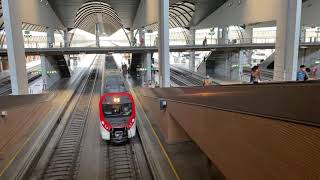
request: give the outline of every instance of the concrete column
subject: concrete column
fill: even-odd
[[[134,30],[130,30],[130,45],[133,46],[134,46],[136,42],[135,43]]]
[[[300,38],[300,42],[305,42],[306,40],[306,31],[305,27],[301,26]]]
[[[152,80],[151,63],[152,65],[151,60],[151,53],[147,53],[145,56],[145,61],[146,75],[145,73],[146,77],[146,79],[145,77],[147,83]]]
[[[47,66],[46,61],[47,63],[46,57],[43,55],[40,56],[41,62],[41,72],[43,83],[43,90],[45,90],[49,87],[46,86],[48,85],[47,78]]]
[[[229,32],[229,27],[225,26],[227,27],[219,27],[218,30],[218,44],[227,44],[228,42],[229,34],[228,36]]]
[[[0,58],[0,72],[3,72],[3,65],[1,57]]]
[[[139,38],[140,46],[143,46],[141,47],[145,46],[145,33],[144,29],[140,29],[139,32]]]
[[[281,1],[283,9],[280,14],[277,21],[277,33],[276,50],[275,54],[276,56],[274,70],[274,81],[287,81],[296,80],[297,71],[298,67],[298,59],[300,32],[301,24],[301,20],[302,0],[285,0]]]
[[[99,48],[100,48],[100,26],[98,22],[95,27],[96,42],[96,47]]]
[[[66,48],[70,47],[71,43],[71,34],[67,32],[69,31],[65,30],[64,31],[64,47]],[[70,66],[70,55],[66,55],[64,56],[66,60],[68,66]]]
[[[54,47],[55,42],[54,29],[50,28],[47,28],[47,45],[48,43],[47,47],[50,48]]]
[[[189,69],[193,71],[195,71],[195,51],[191,51],[190,54],[189,65]],[[195,43],[195,31],[197,30],[193,29],[190,29],[189,34],[190,32],[190,40],[189,44],[190,43],[189,45],[193,45],[194,47]]]
[[[242,33],[243,37],[241,38],[243,38],[242,43],[252,43],[253,41],[252,42],[253,38],[253,28],[249,26],[246,26]]]
[[[9,62],[9,66],[11,82],[12,94],[17,95],[28,94],[28,85],[26,65],[26,60],[24,46],[24,41],[22,33],[22,23],[20,15],[19,8],[20,2],[17,0],[2,0],[3,19],[4,19],[5,28],[7,43],[8,56]]]
[[[69,31],[65,30],[64,31],[64,47],[70,47],[71,43],[71,34],[67,32]]]
[[[243,66],[247,60],[246,61],[247,57],[246,52],[245,50],[242,50],[238,53],[240,53],[239,56],[239,80],[240,80],[244,79],[242,78],[243,76]]]
[[[159,21],[158,19],[159,25],[159,54],[160,74],[160,87],[170,87],[171,82],[170,81],[170,69],[169,40],[169,0],[160,0],[159,3]]]
[[[230,80],[231,78],[231,67],[233,55],[232,52],[228,52],[227,58],[225,64],[225,75],[226,79]]]

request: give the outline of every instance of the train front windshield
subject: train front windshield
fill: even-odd
[[[103,106],[103,110],[105,118],[109,118],[126,117],[131,116],[132,112],[132,104],[130,103],[126,103],[124,104],[104,104]]]

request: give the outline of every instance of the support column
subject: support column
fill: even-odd
[[[228,38],[229,31],[229,27],[219,27],[218,30],[218,44],[228,44],[228,40],[229,36]]]
[[[160,0],[159,3],[159,21],[158,19],[159,25],[159,54],[160,74],[160,87],[170,87],[171,82],[170,81],[170,69],[169,40],[169,0]]]
[[[65,30],[64,31],[64,47],[66,48],[70,47],[71,43],[71,34],[67,32],[69,31]],[[66,55],[64,56],[66,60],[68,66],[70,66],[70,55]]]
[[[0,56],[0,72],[3,72],[3,67],[2,58]]]
[[[242,82],[243,78],[243,66],[245,63],[247,58],[246,51],[244,50],[240,50],[239,59],[239,80],[241,80]]]
[[[244,30],[243,31],[242,43],[251,43],[249,44],[253,43],[253,28],[250,26],[246,26]]]
[[[145,33],[144,29],[140,29],[139,32],[139,38],[140,46],[143,47],[145,46]]]
[[[306,31],[305,27],[301,26],[300,38],[300,42],[305,42],[306,40]]]
[[[190,54],[189,65],[189,69],[193,71],[195,71],[195,51],[191,51]],[[191,44],[188,44],[194,46],[195,44],[195,31],[197,30],[193,29],[190,29],[189,34],[190,32],[190,41],[189,43]]]
[[[71,43],[71,34],[67,32],[69,31],[65,30],[64,31],[64,47],[70,47]]]
[[[43,90],[46,90],[48,88],[47,85],[48,84],[47,79],[47,73],[48,75],[47,71],[47,67],[46,62],[47,61],[45,56],[43,55],[40,56],[41,62],[41,73],[42,77],[41,75],[43,82]]]
[[[279,16],[277,22],[277,35],[276,50],[275,54],[276,56],[274,70],[274,81],[287,81],[296,80],[298,65],[299,42],[300,36],[301,20],[302,0],[283,0],[282,3],[283,10]]]
[[[95,27],[96,42],[96,47],[99,48],[100,48],[100,27],[98,22]]]
[[[51,28],[47,28],[47,45],[48,43],[47,47],[49,48],[53,48],[55,43],[55,41],[54,30]]]
[[[226,61],[225,62],[225,75],[226,79],[231,80],[231,66],[232,62],[233,54],[232,52],[228,52]]]
[[[15,95],[19,95],[28,94],[28,85],[26,65],[26,60],[24,46],[24,41],[22,33],[22,23],[20,15],[19,8],[18,8],[20,4],[18,0],[2,0],[3,19],[4,19],[5,28],[7,43],[8,56],[9,62],[9,66],[11,82],[12,94]]]
[[[147,83],[150,83],[148,82],[152,80],[151,76],[152,78],[151,66],[152,62],[151,64],[151,53],[147,53],[145,56],[145,62],[146,74],[146,78],[145,78]]]
[[[131,46],[135,46],[136,42],[134,35],[134,30],[130,30],[130,44]]]

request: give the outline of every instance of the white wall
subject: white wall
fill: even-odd
[[[20,5],[20,13],[22,22],[49,27],[56,29],[63,29],[65,28],[63,24],[62,24],[60,20],[52,9],[49,3],[47,6],[45,2],[46,1],[40,2],[40,0],[18,0]]]
[[[309,25],[320,26],[320,1],[318,0],[308,0],[307,2],[303,4],[302,13],[302,25]]]
[[[275,22],[280,14],[283,6],[283,0],[240,0],[241,3],[239,5],[239,0],[229,0],[217,10],[202,21],[196,26],[197,29],[208,28],[215,26],[231,25],[248,24],[262,22],[271,22],[271,26],[275,25]],[[309,0],[303,4],[302,13],[302,25],[309,25],[320,26],[320,0]]]
[[[215,26],[232,25],[243,24],[247,24],[259,22],[271,21],[276,20],[280,10],[281,10],[281,0],[229,0],[217,10],[210,15],[198,24],[197,28],[206,28]]]
[[[155,23],[158,21],[158,12],[159,6],[158,8],[159,0],[141,0],[136,16],[133,24],[133,28],[136,29]]]

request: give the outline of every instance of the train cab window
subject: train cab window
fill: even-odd
[[[130,103],[126,103],[124,104],[104,104],[103,107],[103,111],[106,118],[114,117],[112,118],[118,117],[122,117],[131,116],[132,112],[132,104]]]

